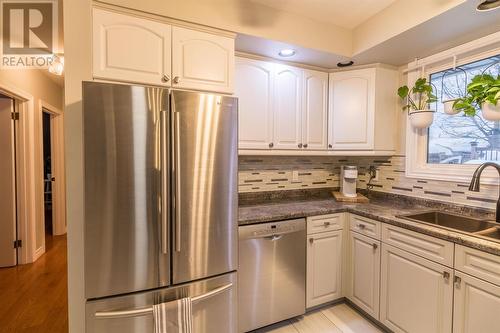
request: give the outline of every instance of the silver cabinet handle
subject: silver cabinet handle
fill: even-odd
[[[174,149],[175,169],[175,251],[180,253],[181,249],[181,185],[181,178],[180,155],[180,115],[178,112],[174,112],[174,125],[175,145]]]
[[[378,244],[374,243],[372,246],[375,251],[378,247]]]
[[[307,142],[306,144],[303,145],[303,148],[307,148],[308,146]]]
[[[357,225],[359,229],[363,230],[367,227],[363,224],[359,224]]]
[[[271,142],[270,144],[269,142],[269,148],[273,148],[274,146],[275,145]]]
[[[168,254],[168,229],[169,207],[169,165],[168,148],[169,144],[167,128],[167,111],[160,111],[161,127],[161,174],[161,250],[163,254]]]
[[[443,277],[445,280],[449,280],[450,276],[450,273],[446,271],[443,272]]]
[[[152,315],[153,311],[153,307],[146,307],[146,308],[118,311],[99,311],[95,312],[95,317],[99,319],[116,318],[131,317],[147,315]],[[230,283],[214,289],[204,294],[190,298],[193,303],[205,300],[230,289],[233,287],[233,283]]]
[[[461,282],[461,278],[458,276],[454,276],[454,284],[458,287],[460,286]]]
[[[180,77],[179,76],[175,76],[173,80],[173,81],[174,84],[178,84],[180,81]]]
[[[170,81],[170,77],[166,74],[165,73],[162,77],[161,81],[162,79],[162,83],[163,82],[165,83]]]
[[[299,143],[298,146],[298,148],[302,148],[303,147],[302,143]]]

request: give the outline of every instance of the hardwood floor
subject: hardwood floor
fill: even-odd
[[[308,313],[303,316],[298,317],[254,331],[253,333],[382,333],[384,332],[374,325],[346,304],[339,304],[319,309]]]
[[[47,237],[46,248],[46,254],[32,264],[18,266],[11,268],[0,268],[0,332],[48,332],[53,333],[68,332],[67,295],[67,268],[66,245],[66,236],[59,236]]]

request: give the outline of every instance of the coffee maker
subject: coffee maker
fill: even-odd
[[[356,189],[358,173],[358,170],[356,166],[342,166],[341,169],[340,190],[345,197],[357,197]]]

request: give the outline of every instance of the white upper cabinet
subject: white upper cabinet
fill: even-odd
[[[396,70],[377,67],[332,73],[329,80],[329,131],[328,148],[335,150],[395,150],[395,128],[397,112],[397,97],[396,92],[398,81],[398,75]]]
[[[234,39],[226,36],[221,36],[199,31],[174,26],[156,21],[94,8],[93,13],[93,78],[156,85],[161,85],[174,88],[231,93],[233,89],[234,63]]]
[[[93,8],[93,73],[95,78],[115,80],[166,86],[170,85],[169,77],[171,72],[171,26],[157,22]]]
[[[304,82],[302,132],[302,140],[303,148],[308,149],[316,149],[314,150],[326,149],[327,145],[327,132],[328,92],[328,74],[323,72],[308,70],[304,70]]]
[[[239,115],[239,148],[262,149],[269,148],[273,140],[273,67],[271,63],[243,58],[237,58],[235,70],[235,95],[238,99]]]
[[[303,73],[301,69],[289,66],[275,64],[274,87],[274,147],[278,149],[296,149],[302,147],[302,132],[301,134],[302,120],[302,83]]]
[[[232,93],[233,89],[234,61],[234,39],[227,37],[214,35],[207,33],[174,26],[172,30],[172,87],[177,88],[215,91]]]

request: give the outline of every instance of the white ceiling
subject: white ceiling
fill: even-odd
[[[307,17],[313,20],[330,23],[347,29],[351,29],[359,25],[397,0],[251,0],[251,1],[283,11],[288,12]]]

